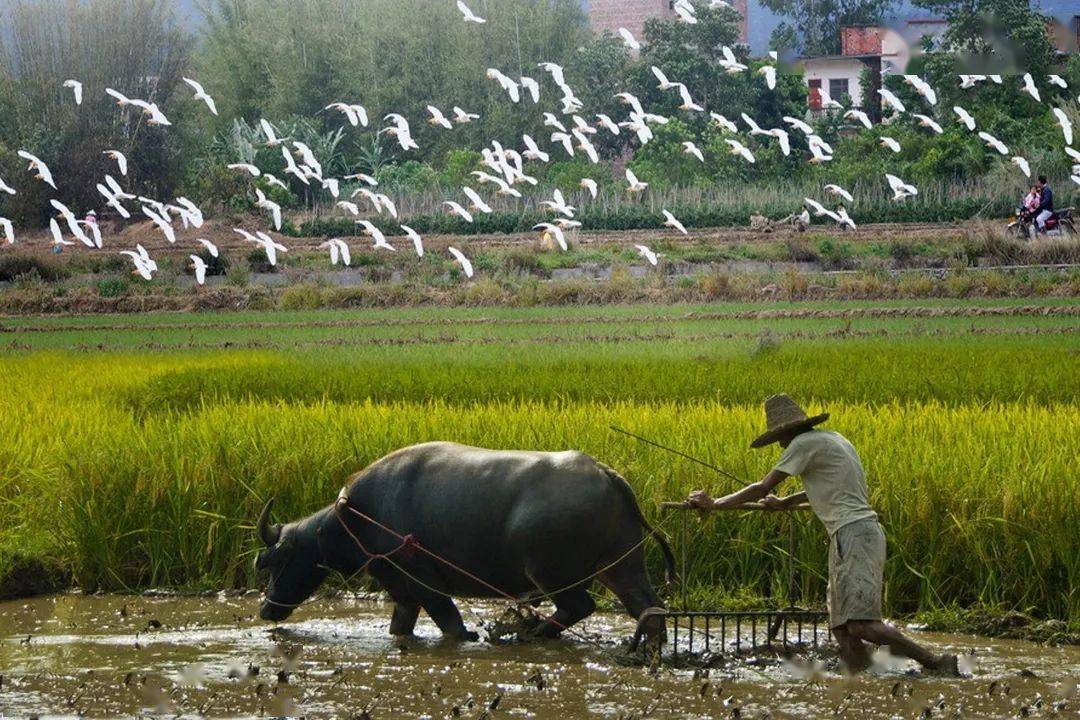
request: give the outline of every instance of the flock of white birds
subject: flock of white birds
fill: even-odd
[[[667,124],[670,118],[646,110],[638,98],[627,91],[614,96],[627,107],[628,117],[619,123],[605,113],[583,118],[584,105],[566,82],[562,66],[544,61],[538,65],[560,91],[562,118],[551,112],[543,112],[543,126],[551,129],[549,153],[529,135],[522,136],[523,151],[507,148],[495,141],[481,150],[485,170],[472,172],[478,186],[492,186],[495,196],[523,197],[517,186],[539,184],[526,170],[528,162],[547,163],[558,149],[571,157],[581,151],[593,164],[600,162],[593,138],[602,131],[616,136],[628,131],[643,145],[653,139],[651,126]],[[308,187],[315,183],[334,197],[337,208],[348,215],[360,216],[359,198],[377,214],[399,221],[394,200],[379,191],[376,178],[360,172],[340,179],[325,177],[322,166],[308,144],[279,135],[271,123],[262,118],[259,123],[267,147],[280,148],[287,173]],[[124,202],[134,202],[171,245],[177,243],[176,220],[185,230],[203,227],[203,212],[184,196],[168,203],[130,193],[109,173],[95,186],[107,205],[126,220],[133,216]],[[749,135],[775,139],[785,157],[793,152],[789,132],[804,134],[812,163],[826,163],[833,158],[834,149],[803,120],[787,116],[782,119],[789,127],[762,129],[752,117],[740,114]],[[72,237],[89,248],[101,249],[104,241],[95,219],[81,220],[59,200],[49,201],[58,214],[49,220],[52,241],[57,250],[76,243],[65,238],[60,219]],[[566,232],[582,226],[559,189],[539,206],[553,214],[553,220],[536,225],[545,238],[568,250]],[[513,104],[540,104],[541,81],[527,76],[513,78],[492,67],[485,75],[499,85]],[[961,106],[953,106],[956,121],[978,136],[988,148],[1010,159],[1026,176],[1031,177],[1030,163],[988,132],[978,131],[975,117]],[[141,112],[148,124],[167,128],[171,122],[154,102],[128,97],[113,88],[104,88],[121,109]],[[448,212],[471,224],[475,213],[492,213],[492,209],[476,187],[462,187],[468,205],[449,199],[443,203]],[[943,134],[943,127],[929,115],[913,112],[889,89],[879,89],[883,103],[892,113],[882,126],[908,113],[932,133]],[[817,200],[806,198],[800,220],[809,225],[812,217],[827,217],[842,227],[856,227],[842,203],[832,210]],[[404,152],[418,149],[407,117],[391,112],[378,132],[393,137]],[[455,106],[449,116],[435,106],[427,105],[427,124],[447,130],[478,120],[480,116]],[[677,91],[684,113],[705,113],[684,84],[670,79],[660,68],[652,66],[660,91]],[[272,266],[288,248],[261,231],[233,230],[264,253]],[[1080,153],[1072,147],[1073,129],[1066,111],[1054,106],[1053,113],[1064,136],[1065,150],[1074,162],[1072,180],[1080,185]],[[369,116],[363,105],[336,101],[323,110],[339,112],[352,127],[369,127]],[[143,246],[121,252],[135,264],[133,272],[150,281],[159,268]],[[255,207],[268,213],[275,231],[282,227],[282,207],[255,187]],[[42,159],[20,149],[36,179],[57,190],[53,175]],[[371,220],[356,219],[362,234],[372,238],[376,250],[397,251]],[[351,264],[349,244],[338,237],[319,245],[329,252],[331,263]],[[937,92],[917,75],[903,75],[904,79],[929,106],[937,106]],[[884,175],[896,201],[918,195],[917,187],[892,174]],[[286,189],[285,182],[251,164],[239,163],[228,168]],[[757,161],[745,137],[724,137],[732,154],[751,164]],[[724,73],[737,74],[749,71],[729,47],[722,47]],[[183,78],[211,114],[218,115],[215,99],[194,79]],[[679,22],[696,24],[695,8],[688,0],[676,0],[673,6]],[[960,87],[966,89],[984,82],[1005,83],[1001,75],[959,75]],[[758,70],[770,91],[776,89],[776,52]],[[708,113],[717,128],[738,136],[739,125],[718,112]],[[424,255],[424,240],[413,228],[398,224],[420,258]],[[863,110],[849,108],[842,117],[870,129],[875,125]],[[127,177],[128,160],[119,150],[107,150],[104,154],[115,163],[118,175]],[[1040,92],[1031,74],[1022,76],[1019,89],[1041,103]],[[447,249],[469,279],[474,275],[472,263],[458,248]],[[487,23],[460,0],[455,1],[465,22],[480,25]],[[73,78],[64,82],[77,106],[83,102],[83,83]],[[626,168],[627,192],[640,194],[649,187]],[[855,200],[850,192],[835,184],[826,184],[825,191],[847,204]],[[191,254],[197,284],[204,284],[208,267],[200,256]],[[704,163],[704,153],[692,140],[683,142],[684,153]],[[0,229],[9,245],[16,241],[12,222],[0,216]],[[686,227],[665,208],[664,225],[686,235]],[[627,48],[641,50],[641,43],[624,27],[618,32]],[[879,145],[897,154],[902,149],[897,139],[882,134]],[[659,256],[645,245],[636,245],[637,252],[654,267]],[[211,241],[199,237],[192,241],[217,258],[219,250]],[[342,179],[359,184],[348,200],[340,197]],[[599,183],[587,177],[579,184],[595,200]],[[844,111],[842,106],[822,92],[823,109]],[[1058,75],[1049,75],[1049,83],[1067,90],[1067,82]],[[16,190],[0,179],[0,193],[16,194]],[[728,4],[721,0],[710,0],[713,6]]]

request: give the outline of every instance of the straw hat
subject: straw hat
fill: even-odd
[[[767,431],[751,443],[751,448],[760,448],[776,442],[784,433],[796,429],[807,429],[817,425],[828,419],[828,413],[823,413],[809,418],[804,410],[789,396],[785,394],[770,396],[765,402],[765,408],[767,424]]]

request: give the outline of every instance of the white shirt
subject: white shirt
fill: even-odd
[[[878,519],[869,502],[867,482],[861,462],[852,444],[840,434],[823,430],[812,430],[796,435],[774,468],[789,475],[800,477],[812,509],[825,526],[830,536],[843,526],[864,519]]]

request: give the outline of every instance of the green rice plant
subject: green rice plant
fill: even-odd
[[[824,595],[826,544],[821,525],[809,515],[721,513],[708,519],[664,513],[658,505],[697,488],[723,493],[736,485],[608,430],[612,424],[678,447],[750,482],[768,471],[778,448],[752,452],[747,445],[764,423],[759,402],[771,392],[790,391],[810,407],[833,413],[829,425],[852,439],[862,456],[891,550],[886,575],[888,608],[899,614],[975,603],[1023,609],[1044,617],[1080,618],[1080,486],[1072,480],[1080,445],[1074,342],[1062,333],[994,334],[994,329],[1066,329],[1071,316],[859,318],[852,309],[910,309],[909,304],[847,304],[845,317],[741,318],[739,306],[549,310],[493,310],[161,316],[21,320],[7,328],[20,336],[60,340],[50,351],[8,351],[0,360],[7,391],[0,398],[0,570],[36,562],[88,590],[133,590],[154,586],[199,589],[252,586],[253,518],[267,497],[277,497],[281,519],[294,518],[328,504],[351,475],[392,449],[442,439],[495,448],[580,449],[613,466],[632,483],[646,514],[685,550],[692,601],[744,605],[750,597],[819,604]],[[128,334],[151,341],[152,352],[86,352],[103,338]],[[197,344],[218,337],[241,347],[230,352],[203,352]],[[282,344],[277,351],[243,350],[244,335]],[[788,533],[793,533],[797,585],[787,585]],[[765,330],[781,341],[767,353],[752,351]],[[661,559],[650,544],[649,566],[659,578]],[[812,326],[831,330],[828,340],[805,336]],[[350,338],[371,342],[360,349],[339,343]]]

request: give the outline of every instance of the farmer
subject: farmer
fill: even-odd
[[[761,481],[720,499],[713,499],[704,491],[694,491],[689,498],[690,506],[706,510],[721,510],[760,500],[768,510],[789,510],[809,501],[810,507],[824,524],[830,537],[828,603],[831,630],[839,644],[842,660],[851,672],[861,672],[871,664],[866,643],[888,646],[893,653],[916,660],[926,668],[958,676],[956,655],[936,655],[902,635],[898,630],[882,622],[882,588],[886,549],[885,535],[868,500],[868,490],[863,468],[854,447],[838,433],[813,428],[828,419],[828,413],[810,417],[787,395],[775,395],[764,402],[768,429],[750,445],[755,449],[778,442],[785,451],[777,464]],[[801,477],[805,491],[781,498],[770,493],[791,475]]]
[[[1054,215],[1054,208],[1053,193],[1049,186],[1045,175],[1039,175],[1037,185],[1040,195],[1039,203],[1035,211],[1035,220],[1040,232],[1045,232],[1047,221]]]

